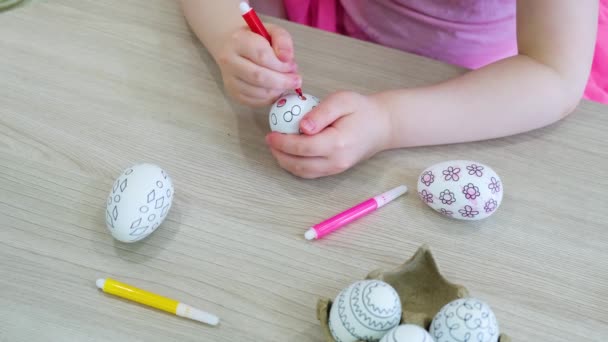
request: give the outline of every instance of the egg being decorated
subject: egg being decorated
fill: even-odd
[[[422,201],[435,210],[448,217],[464,220],[479,220],[490,216],[497,210],[501,203],[503,196],[503,186],[500,178],[493,169],[488,166],[478,162],[462,160],[454,160],[436,164],[424,170],[419,177],[417,186],[418,194]]]
[[[405,324],[396,327],[389,331],[379,342],[434,342],[434,341],[430,334],[426,330],[419,326],[412,324]]]
[[[436,342],[453,342],[468,341],[491,342],[497,342],[499,338],[499,327],[495,315],[487,304],[475,298],[462,298],[453,301],[445,305],[437,314],[432,321],[430,328],[430,335],[434,338]]]
[[[400,299],[395,289],[385,282],[377,280],[362,280],[354,283],[340,292],[331,306],[328,324],[332,335],[337,342],[353,342],[361,340],[368,341],[378,341],[390,330],[400,324],[402,311]]]
[[[146,237],[156,230],[166,217],[171,207],[174,194],[172,180],[164,170],[154,164],[139,164],[125,170],[115,181],[108,197],[106,211],[106,225],[114,238],[123,242],[133,242],[138,241]]]
[[[288,93],[281,96],[272,106],[269,113],[269,121],[271,130],[282,133],[291,134],[299,134],[300,130],[299,126],[300,122],[304,116],[306,114],[318,105],[320,101],[318,98],[309,94],[303,94],[305,99],[302,99],[298,94],[292,93]]]

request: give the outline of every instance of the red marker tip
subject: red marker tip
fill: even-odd
[[[306,97],[304,96],[302,91],[301,88],[297,88],[296,90],[295,88],[295,91],[299,96],[302,100],[306,100]]]

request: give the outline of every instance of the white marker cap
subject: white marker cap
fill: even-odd
[[[405,185],[401,185],[382,194],[374,197],[374,198],[378,204],[378,208],[379,208],[389,203],[395,199],[406,193],[408,189]]]
[[[317,238],[317,234],[315,230],[313,228],[309,228],[306,232],[304,236],[305,236],[306,240],[310,240],[309,241]]]
[[[214,315],[204,311],[182,303],[179,303],[176,309],[176,315],[194,320],[214,326],[219,325],[219,318]]]
[[[245,14],[251,10],[251,8],[249,4],[247,2],[243,1],[244,2],[241,2],[239,6],[241,13],[241,14]]]
[[[105,283],[105,279],[97,279],[96,281],[96,285],[98,288],[103,290]]]

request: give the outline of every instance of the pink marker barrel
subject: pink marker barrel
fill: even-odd
[[[378,204],[375,199],[371,198],[347,210],[312,227],[316,233],[316,237],[317,239],[322,237],[372,212],[378,208]]]
[[[318,239],[364,216],[385,205],[407,192],[407,187],[402,185],[386,192],[382,194],[369,199],[353,207],[310,228],[305,234],[305,238],[308,240]]]

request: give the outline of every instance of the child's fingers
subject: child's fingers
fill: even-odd
[[[264,88],[277,89],[283,89],[281,90],[297,88],[301,87],[302,81],[301,77],[296,74],[283,73],[260,66],[244,58],[237,58],[234,62],[236,68],[237,74],[236,74],[239,78],[252,85]]]
[[[311,157],[326,157],[343,149],[344,145],[340,140],[337,130],[330,127],[319,134],[311,136],[306,135],[282,134],[274,132],[267,135],[266,140],[268,144],[271,148],[294,156]]]
[[[271,148],[271,154],[275,157],[282,168],[299,177],[311,179],[329,175],[329,171],[331,168],[330,163],[326,158],[312,157],[296,157]]]
[[[233,88],[231,92],[232,96],[239,102],[248,106],[254,107],[258,107],[267,106],[273,102],[273,98],[263,98],[252,96],[244,92],[237,88]]]
[[[241,94],[236,97],[236,98],[239,102],[245,105],[252,107],[261,107],[268,106],[273,101],[257,98],[249,97],[245,95]]]
[[[278,89],[264,88],[260,87],[250,84],[237,76],[234,81],[235,85],[239,92],[248,97],[259,99],[271,102],[280,96],[285,90]]]
[[[286,61],[286,62],[279,60],[273,49],[263,37],[252,32],[241,32],[237,35],[236,50],[237,54],[251,61],[256,64],[275,71],[285,73],[294,72],[298,67],[291,61]]]
[[[268,31],[271,36],[272,40],[272,46],[278,59],[283,62],[292,62],[294,59],[294,51],[293,42],[290,34],[284,29],[278,26],[277,26],[268,23],[267,27]]]
[[[340,118],[350,114],[356,110],[360,95],[349,92],[340,92],[331,95],[325,99],[315,108],[305,115],[305,117],[301,120],[300,125],[302,132],[309,135],[313,135],[319,132]]]

